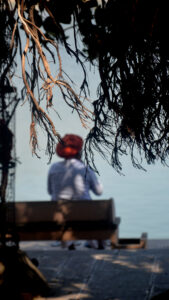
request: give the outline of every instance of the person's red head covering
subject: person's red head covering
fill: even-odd
[[[56,148],[56,152],[58,156],[65,158],[71,158],[76,157],[77,154],[82,150],[83,144],[83,140],[80,136],[72,134],[66,134],[57,145]]]

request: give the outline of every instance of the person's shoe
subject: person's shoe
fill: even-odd
[[[61,242],[59,241],[55,241],[51,243],[52,248],[53,247],[56,247],[61,246]]]
[[[75,246],[72,242],[72,244],[68,246],[68,250],[76,250]]]
[[[87,242],[85,242],[84,246],[87,248],[92,248],[92,247],[91,243]]]
[[[89,240],[85,242],[84,247],[91,249],[97,249],[97,244],[95,240]]]

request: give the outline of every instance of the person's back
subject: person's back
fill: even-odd
[[[52,200],[65,199],[69,200],[70,199],[76,200],[85,199],[91,199],[90,190],[96,195],[100,195],[102,192],[102,186],[97,179],[94,172],[90,168],[85,166],[83,162],[75,158],[71,158],[57,163],[54,163],[51,167],[49,171],[48,178],[48,191],[51,196]]]

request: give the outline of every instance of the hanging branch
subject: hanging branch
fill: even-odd
[[[86,127],[86,120],[91,118],[90,116],[91,112],[84,105],[76,93],[73,89],[63,78],[62,64],[57,43],[50,39],[46,37],[40,29],[36,26],[34,18],[34,13],[35,5],[30,6],[28,16],[29,14],[29,20],[24,17],[24,0],[18,0],[17,6],[18,12],[18,17],[22,24],[27,37],[26,43],[24,51],[22,55],[22,75],[25,86],[28,94],[33,105],[33,114],[35,114],[34,120],[31,125],[31,130],[32,152],[36,154],[37,140],[37,136],[35,128],[35,121],[43,125],[47,133],[48,139],[48,149],[50,156],[53,153],[54,137],[60,138],[59,134],[56,130],[53,122],[49,116],[39,104],[34,95],[30,87],[26,78],[25,67],[25,59],[28,52],[30,48],[30,40],[36,48],[44,68],[45,73],[47,76],[46,78],[41,76],[41,78],[44,82],[41,87],[46,94],[47,101],[46,106],[48,108],[52,106],[52,102],[53,94],[52,90],[55,85],[61,90],[63,98],[69,106],[74,108],[74,109],[78,114],[81,120],[82,126]],[[42,40],[43,37],[45,43],[49,43],[55,48],[59,64],[59,72],[54,78],[51,73],[49,64],[43,51],[40,42],[39,34]],[[39,64],[38,72],[42,74]],[[51,14],[49,8],[47,11]]]

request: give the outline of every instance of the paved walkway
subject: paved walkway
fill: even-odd
[[[112,250],[108,248],[104,250],[87,249],[79,245],[76,250],[70,251],[56,247],[52,247],[50,242],[29,242],[20,244],[21,249],[25,251],[30,258],[37,258],[39,262],[39,269],[48,281],[52,291],[52,299],[59,300],[118,300],[149,300],[155,295],[169,289],[169,240],[152,240],[148,242],[147,249],[131,250]],[[169,299],[169,297],[164,299]]]

